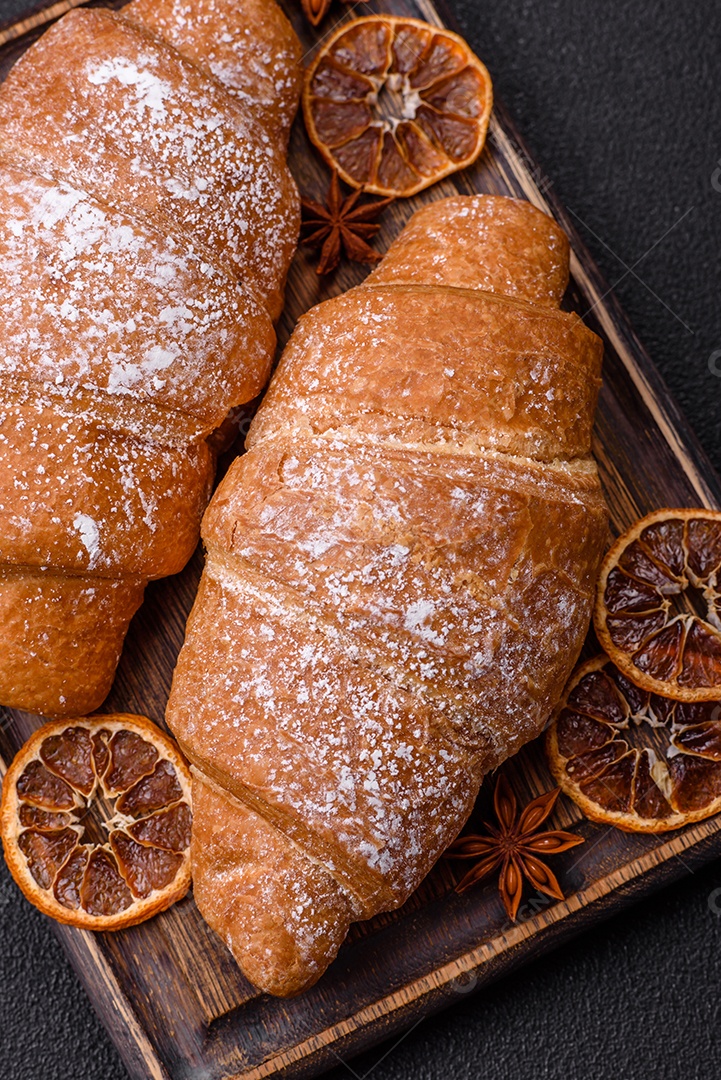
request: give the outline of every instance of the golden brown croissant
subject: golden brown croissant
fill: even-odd
[[[297,240],[298,195],[285,161],[285,146],[300,87],[299,42],[274,0],[134,0],[120,15],[98,9],[68,13],[21,58],[0,89],[0,581],[0,702],[57,716],[92,712],[108,693],[129,620],[141,601],[146,581],[180,571],[196,545],[215,464],[207,440],[233,407],[256,396],[267,379],[275,343],[272,321],[280,311],[285,276]]]
[[[474,802],[483,775],[541,730],[577,657],[589,620],[594,580],[606,537],[606,511],[590,446],[602,351],[601,342],[575,315],[557,310],[568,279],[568,243],[556,224],[528,204],[494,196],[448,198],[420,210],[364,285],[314,308],[299,323],[250,433],[248,453],[234,463],[210,504],[202,525],[208,559],[171,690],[167,719],[194,767],[194,896],[206,920],[221,934],[251,982],[274,994],[291,994],[315,981],[333,958],[351,922],[402,904],[461,828]]]

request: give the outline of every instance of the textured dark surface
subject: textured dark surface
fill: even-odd
[[[496,87],[563,202],[587,225],[582,234],[676,397],[680,400],[717,468],[721,470],[721,429],[717,420],[721,389],[721,131],[719,110],[721,16],[714,3],[626,2],[611,0],[594,3],[450,0],[461,28],[490,68]],[[355,1074],[381,1080],[454,1076],[526,1080],[582,1076],[595,1080],[715,1078],[721,1074],[721,1052],[716,1027],[721,947],[721,868],[712,866],[481,994],[460,997],[457,1007],[421,1024],[398,1045],[383,1047],[333,1072],[334,1080]],[[52,1080],[74,1076],[87,1080],[121,1080],[126,1075],[43,919],[21,900],[2,865],[0,872],[0,1077],[15,1080]],[[30,6],[17,0],[0,3],[0,18],[16,17]]]

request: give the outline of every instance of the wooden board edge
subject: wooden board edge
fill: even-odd
[[[150,1038],[97,942],[94,932],[73,928],[49,920],[51,927],[85,992],[94,1011],[104,1027],[130,1076],[135,1080],[176,1080],[165,1069]]]
[[[88,0],[60,0],[48,7],[44,7],[16,22],[10,24],[0,29],[0,47],[17,40],[36,29],[42,27],[59,18],[67,12],[88,2]]]
[[[326,1030],[246,1071],[229,1073],[223,1080],[264,1080],[276,1074],[293,1079],[314,1076],[344,1060],[406,1031],[424,1018],[441,1011],[467,994],[475,993],[524,964],[529,959],[529,942],[533,941],[533,958],[539,958],[583,932],[587,926],[610,918],[630,904],[638,902],[721,855],[721,816],[715,817],[651,851],[562,902],[552,904],[540,914],[511,929],[505,936],[503,949],[494,949],[492,942],[476,948]],[[655,858],[661,850],[666,854],[660,859]],[[638,872],[639,864],[647,864]]]

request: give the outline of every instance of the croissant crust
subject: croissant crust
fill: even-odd
[[[538,734],[562,691],[588,627],[595,577],[607,534],[606,510],[589,444],[600,377],[602,344],[575,315],[557,309],[568,278],[568,244],[558,226],[526,202],[476,195],[437,201],[418,212],[363,285],[316,307],[299,322],[248,436],[248,452],[232,464],[202,522],[208,558],[173,682],[167,719],[195,767],[194,880],[199,909],[227,943],[248,977],[271,994],[292,994],[315,981],[333,958],[350,923],[401,905],[463,826],[484,774]]]
[[[148,581],[179,571],[195,549],[214,471],[214,433],[234,407],[257,396],[267,380],[275,346],[273,320],[280,311],[284,281],[298,233],[298,195],[285,161],[285,146],[300,87],[299,42],[273,0],[134,0],[118,14],[100,9],[72,11],[56,23],[15,65],[0,88],[0,551],[0,703],[54,715],[78,715],[96,710],[110,688],[125,633]]]

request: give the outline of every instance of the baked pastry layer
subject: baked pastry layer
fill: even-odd
[[[606,511],[589,443],[600,377],[601,343],[576,316],[556,309],[568,276],[568,242],[554,223],[529,205],[487,195],[438,201],[418,212],[364,285],[314,308],[299,322],[249,434],[247,453],[232,464],[202,522],[208,559],[174,678],[167,720],[196,768],[201,806],[194,823],[195,893],[202,914],[223,936],[245,973],[267,992],[291,995],[314,981],[331,961],[350,922],[403,904],[470,814],[483,775],[541,731],[577,658],[588,625],[596,573],[607,537]],[[258,915],[258,929],[248,927],[251,907]]]

